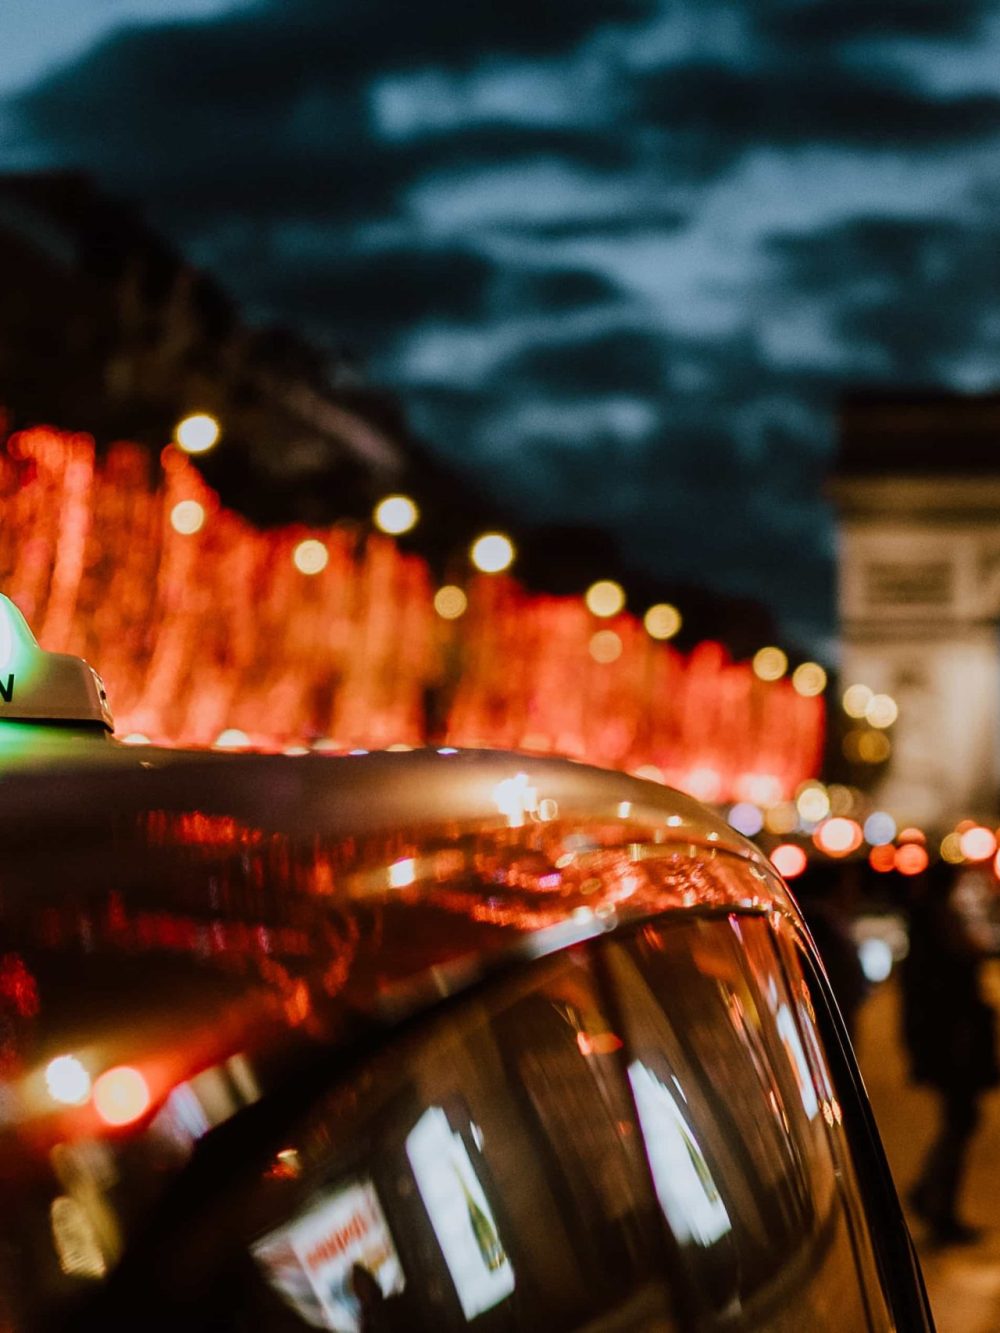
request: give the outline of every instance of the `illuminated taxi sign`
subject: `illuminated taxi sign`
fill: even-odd
[[[0,593],[0,720],[96,723],[112,731],[113,721],[103,684],[97,673],[82,659],[74,656],[45,652],[39,646],[20,611],[8,597]]]

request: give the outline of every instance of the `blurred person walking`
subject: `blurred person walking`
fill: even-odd
[[[854,868],[841,863],[830,861],[815,863],[796,886],[796,896],[825,968],[852,1043],[856,1041],[858,1012],[870,989],[862,967],[852,927],[857,890]]]
[[[910,915],[910,948],[901,970],[903,1035],[910,1058],[912,1080],[935,1090],[939,1100],[939,1126],[908,1199],[915,1213],[927,1224],[932,1241],[941,1245],[968,1245],[980,1239],[980,1231],[960,1220],[958,1202],[969,1145],[980,1119],[980,1096],[1000,1081],[996,1050],[996,1015],[981,991],[981,964],[994,945],[991,931],[980,908],[969,870],[957,876],[942,862],[913,881]]]

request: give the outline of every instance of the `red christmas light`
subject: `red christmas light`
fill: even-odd
[[[468,587],[469,608],[459,621],[443,621],[433,610],[434,585],[427,564],[379,533],[358,542],[356,533],[336,526],[317,533],[295,526],[261,532],[221,505],[186,456],[171,445],[156,464],[135,444],[118,444],[98,460],[89,437],[36,428],[11,436],[0,458],[0,584],[37,628],[43,648],[81,654],[102,670],[115,710],[118,734],[140,733],[162,743],[209,745],[227,727],[244,731],[254,745],[270,748],[321,738],[343,750],[426,743],[425,701],[434,692],[441,704],[433,741],[549,751],[631,771],[653,764],[673,786],[693,785],[716,800],[736,799],[751,782],[774,799],[786,798],[819,768],[825,723],[822,698],[801,696],[785,680],[764,684],[716,643],[702,643],[686,656],[648,636],[635,616],[623,612],[614,622],[623,647],[615,661],[596,662],[588,650],[594,622],[581,599],[532,595],[508,575],[475,576]],[[330,558],[322,570],[307,577],[292,561],[296,546],[310,535],[321,540]],[[196,500],[207,516],[198,532],[178,533],[169,520],[176,504]]]

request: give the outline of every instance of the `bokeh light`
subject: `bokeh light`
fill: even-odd
[[[810,823],[816,823],[826,818],[830,812],[830,806],[829,797],[824,786],[818,783],[810,783],[804,785],[799,791],[796,797],[796,808],[801,819]]]
[[[454,620],[459,618],[467,611],[468,600],[464,591],[456,585],[444,585],[436,591],[433,601],[434,609],[441,618],[448,620]]]
[[[329,561],[329,555],[327,547],[319,540],[310,538],[299,542],[293,550],[293,563],[300,572],[306,575],[316,575],[326,568]]]
[[[897,848],[895,854],[895,869],[905,876],[913,876],[921,873],[927,868],[929,861],[928,855],[924,847],[916,843],[907,843]]]
[[[658,603],[653,605],[646,611],[643,622],[647,633],[653,638],[661,641],[670,639],[678,633],[682,625],[682,618],[680,612],[673,605],[666,603]]]
[[[44,1076],[48,1091],[53,1100],[63,1105],[78,1105],[84,1103],[91,1092],[91,1077],[78,1057],[66,1054],[53,1058],[46,1067]]]
[[[249,747],[250,743],[248,736],[244,731],[236,728],[226,728],[218,735],[214,742],[214,747],[221,749],[239,749]]]
[[[373,512],[373,523],[380,531],[392,535],[401,535],[411,530],[416,524],[419,518],[419,510],[416,504],[410,497],[400,494],[385,496],[376,506]]]
[[[955,865],[963,863],[965,859],[961,849],[961,835],[953,831],[943,838],[940,845],[940,856],[946,863]]]
[[[834,857],[846,856],[857,849],[863,840],[861,826],[854,820],[838,816],[826,820],[817,831],[813,840],[819,848],[827,854]]]
[[[770,859],[775,868],[785,880],[797,877],[805,870],[807,863],[807,856],[803,849],[795,844],[786,843],[779,845],[772,850]]]
[[[805,662],[796,667],[791,677],[793,687],[799,694],[805,697],[813,697],[822,694],[827,684],[827,673],[822,666],[814,662]]]
[[[204,526],[206,515],[204,507],[197,500],[189,499],[180,501],[174,505],[170,515],[170,522],[175,531],[182,535],[194,535]]]
[[[499,533],[490,533],[480,536],[473,544],[470,551],[471,561],[476,568],[485,573],[499,573],[510,567],[515,557],[515,547],[508,537]]]
[[[764,823],[763,813],[758,806],[748,802],[740,802],[733,805],[728,814],[728,822],[734,829],[748,837],[754,837],[762,830]]]
[[[736,779],[733,785],[733,792],[737,799],[765,808],[780,800],[783,785],[781,779],[773,774],[752,771],[741,773]]]
[[[869,704],[873,697],[873,692],[868,686],[861,684],[854,684],[846,689],[842,698],[842,706],[847,715],[856,719],[864,718]]]
[[[754,656],[752,663],[753,672],[763,681],[775,681],[781,678],[786,672],[788,665],[787,655],[779,648],[774,646],[769,646],[760,649]]]
[[[892,949],[886,941],[876,936],[872,936],[863,940],[858,947],[859,962],[866,979],[871,983],[876,984],[886,980],[891,973],[893,964]]]
[[[93,1089],[93,1102],[98,1115],[110,1126],[124,1126],[137,1120],[148,1110],[151,1100],[148,1085],[140,1071],[130,1066],[118,1066],[107,1071],[96,1080]]]
[[[799,817],[795,803],[791,801],[784,801],[771,806],[765,813],[765,826],[769,832],[782,836],[792,833],[797,828]]]
[[[711,803],[719,800],[723,786],[721,774],[715,768],[705,765],[700,765],[688,771],[678,783],[681,789],[701,801]]]
[[[888,873],[895,869],[896,848],[890,844],[873,846],[868,858],[871,868],[878,873]]]
[[[412,858],[401,858],[387,867],[387,877],[390,888],[403,888],[412,885],[416,878],[416,860]]]
[[[887,694],[875,694],[871,699],[866,707],[864,716],[871,726],[878,728],[887,728],[893,725],[898,716],[898,707],[894,700]]]
[[[906,826],[900,830],[897,836],[899,844],[910,843],[918,843],[922,845],[926,845],[926,836],[922,830],[915,826]]]
[[[595,633],[591,638],[588,646],[589,652],[593,659],[599,663],[608,664],[618,659],[621,655],[623,648],[622,641],[619,635],[613,630],[603,630]]]
[[[213,448],[218,441],[221,433],[218,419],[207,413],[195,413],[186,417],[176,425],[174,436],[175,441],[181,450],[189,454],[202,454]]]
[[[869,815],[864,824],[863,832],[865,840],[874,847],[891,843],[896,838],[897,826],[892,816],[886,812],[876,811]]]
[[[988,828],[981,826],[975,826],[960,835],[960,849],[966,860],[977,862],[986,860],[993,856],[997,848],[997,842],[995,834]]]
[[[828,786],[827,791],[830,803],[830,812],[834,815],[847,815],[852,813],[856,804],[856,794],[850,787],[835,783]]]
[[[882,733],[877,731],[861,733],[857,741],[857,755],[862,762],[874,765],[885,762],[891,756],[892,746],[889,738]]]
[[[625,593],[620,584],[611,580],[599,580],[588,588],[585,595],[585,602],[588,609],[593,615],[603,618],[609,618],[621,612],[625,604]]]

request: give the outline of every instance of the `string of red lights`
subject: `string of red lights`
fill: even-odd
[[[342,525],[315,532],[296,525],[262,532],[222,505],[184,453],[169,445],[157,461],[138,445],[119,443],[98,457],[91,437],[34,427],[9,436],[0,455],[0,584],[38,630],[42,647],[83,655],[102,671],[115,709],[118,735],[138,734],[163,743],[211,745],[229,731],[229,740],[269,748],[320,742],[331,750],[436,744],[500,746],[556,753],[657,777],[709,801],[737,799],[767,804],[787,797],[819,767],[824,733],[824,700],[801,695],[787,679],[762,681],[747,662],[733,662],[721,644],[705,642],[686,655],[652,638],[627,610],[598,621],[582,600],[531,594],[506,573],[471,575],[464,613],[449,619],[435,611],[435,588],[428,564],[383,534]]]

